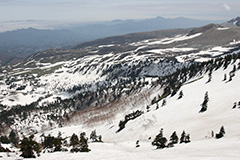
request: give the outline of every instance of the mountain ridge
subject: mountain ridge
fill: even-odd
[[[45,50],[49,48],[70,48],[74,45],[84,42],[105,37],[126,34],[136,32],[140,32],[158,30],[162,29],[185,28],[201,26],[201,25],[209,23],[208,21],[204,21],[185,18],[181,18],[169,19],[161,17],[152,18],[141,20],[129,20],[113,21],[93,24],[81,26],[75,25],[68,27],[64,29],[56,30],[42,30],[31,28],[26,29],[22,29],[0,33],[0,54],[4,54],[10,56],[12,55],[16,57],[24,58],[32,53]],[[3,63],[5,59],[1,59]]]

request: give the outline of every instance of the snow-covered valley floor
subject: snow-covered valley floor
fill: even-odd
[[[144,160],[154,160],[158,159],[171,160],[224,160],[239,160],[240,154],[239,150],[240,146],[240,138],[224,138],[222,139],[209,139],[194,141],[188,144],[179,144],[172,148],[157,150],[151,146],[150,142],[144,142],[140,143],[140,147],[138,148],[135,147],[135,142],[129,141],[130,142],[114,143],[90,143],[90,147],[92,151],[88,153],[76,153],[64,152],[46,153],[37,158],[37,160],[55,160],[59,159],[64,160],[75,160],[79,159],[86,160]],[[8,158],[6,153],[0,153],[1,159],[7,160],[11,160],[22,159],[12,152]]]

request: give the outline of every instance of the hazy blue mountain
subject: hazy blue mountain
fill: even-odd
[[[107,22],[101,22],[93,24],[85,25],[80,24],[71,26],[66,29],[58,30],[42,30],[31,28],[26,29],[22,29],[0,33],[0,54],[6,55],[10,57],[15,56],[13,57],[23,58],[33,53],[44,50],[50,48],[65,48],[69,46],[71,47],[80,43],[105,37],[126,34],[130,33],[150,31],[166,29],[181,28],[187,28],[198,27],[210,23],[209,21],[204,21],[185,18],[182,17],[171,19],[160,17],[156,17],[156,18],[140,20],[115,20]],[[0,58],[2,62],[1,64],[4,65],[9,63],[9,59]],[[5,55],[1,57],[6,57]]]

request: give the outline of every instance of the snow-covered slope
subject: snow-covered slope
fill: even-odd
[[[94,45],[68,50],[61,50],[53,49],[31,55],[25,62],[12,66],[4,67],[0,69],[0,103],[7,106],[24,105],[36,102],[40,105],[57,101],[59,98],[64,99],[72,97],[76,94],[68,92],[74,88],[85,86],[85,90],[96,90],[96,85],[108,83],[113,83],[114,79],[140,77],[159,77],[174,73],[178,69],[188,66],[191,61],[207,61],[213,58],[221,56],[228,53],[237,53],[240,49],[240,31],[234,28],[224,30],[220,30],[218,25],[211,25],[211,27],[203,27],[198,29],[194,29],[189,33],[179,34],[177,32],[170,37],[158,38],[149,38],[142,40],[136,40],[124,43],[120,40],[110,44],[98,44],[107,40],[104,39]],[[159,33],[167,34],[165,30]],[[80,93],[84,90],[78,90]]]
[[[112,117],[100,124],[96,123],[87,126],[80,123],[50,130],[44,132],[45,136],[49,134],[57,136],[60,131],[63,137],[68,137],[75,133],[78,135],[83,131],[90,135],[91,131],[96,130],[99,135],[102,135],[104,143],[90,143],[91,152],[87,153],[71,153],[67,152],[47,153],[41,155],[38,159],[43,159],[52,160],[60,157],[67,160],[74,159],[96,159],[100,160],[107,159],[116,159],[120,160],[127,159],[177,159],[230,159],[237,160],[240,156],[238,149],[240,146],[240,134],[239,130],[240,122],[240,105],[237,103],[240,102],[240,69],[235,70],[231,81],[229,75],[234,69],[234,65],[239,67],[240,62],[239,58],[236,62],[232,61],[225,70],[223,67],[215,71],[213,70],[210,83],[208,74],[199,75],[185,82],[178,92],[173,96],[165,97],[166,105],[161,106],[163,100],[158,102],[159,109],[156,109],[157,103],[153,104],[147,99],[143,100],[141,105],[131,106],[126,106],[125,110]],[[175,130],[179,138],[183,130],[190,134],[191,139],[191,143],[185,144],[178,144],[171,148],[166,148],[161,150],[157,150],[150,144],[159,131],[163,127],[163,134],[168,140],[170,136]],[[123,130],[117,133],[119,121],[124,119],[124,116],[137,110],[143,110],[144,114],[128,122]],[[208,92],[209,100],[207,111],[199,113],[206,92]],[[224,126],[226,133],[222,139],[217,139],[212,136],[212,130],[215,134],[219,132],[221,126]],[[151,97],[157,96],[160,91],[158,87],[151,91]],[[4,154],[1,154],[6,159],[14,159],[19,156],[11,153],[12,157],[8,157]],[[183,91],[183,97],[179,99],[179,92]],[[139,140],[140,147],[136,148],[136,141]],[[148,104],[150,108],[148,112],[146,108]],[[235,102],[237,104],[236,108],[233,108]],[[225,81],[224,78],[225,73],[227,77]],[[42,133],[39,133],[38,138]]]
[[[218,132],[221,126],[224,126],[226,130],[226,138],[236,137],[240,137],[239,130],[235,129],[240,126],[240,121],[238,120],[240,116],[240,110],[238,105],[234,110],[233,107],[234,103],[240,101],[239,92],[240,73],[238,69],[232,81],[224,80],[224,74],[228,74],[233,68],[233,64],[226,69],[222,68],[212,73],[212,80],[207,83],[209,77],[207,74],[199,78],[195,78],[185,83],[180,89],[184,94],[183,98],[179,99],[179,92],[173,97],[169,96],[165,99],[167,104],[161,108],[162,101],[158,101],[159,109],[156,110],[157,104],[150,105],[150,110],[148,113],[145,107],[151,102],[147,101],[139,107],[130,107],[122,113],[120,113],[114,118],[103,124],[102,123],[93,127],[81,126],[81,125],[65,127],[48,132],[57,135],[58,131],[60,131],[67,136],[75,132],[85,131],[90,134],[93,129],[97,130],[99,134],[103,135],[105,142],[119,142],[135,140],[139,139],[145,141],[157,134],[161,128],[163,128],[165,136],[169,137],[172,132],[175,131],[180,134],[184,130],[191,134],[191,140],[199,140],[211,138],[211,131]],[[139,110],[137,109],[146,111],[143,115],[127,123],[125,129],[118,133],[115,132],[118,130],[118,123],[125,115],[130,113],[134,110]],[[208,92],[209,98],[208,108],[206,112],[199,113],[206,92]],[[239,60],[234,63],[239,64]],[[157,95],[157,90],[153,94]]]
[[[239,58],[240,46],[240,32],[235,28],[224,28],[218,25],[210,25],[188,31],[181,34],[177,32],[165,37],[150,37],[138,39],[121,40],[132,35],[126,35],[122,37],[112,37],[87,44],[68,50],[53,49],[31,55],[25,62],[12,66],[0,68],[0,122],[0,135],[8,135],[11,130],[15,131],[21,137],[35,134],[36,140],[40,142],[40,137],[44,132],[45,136],[49,134],[57,136],[60,131],[63,137],[70,137],[74,132],[78,135],[84,131],[89,135],[95,128],[98,134],[102,135],[104,143],[98,144],[90,143],[91,152],[87,154],[53,153],[54,154],[45,153],[38,159],[55,159],[60,155],[66,159],[76,159],[77,156],[83,159],[124,159],[128,156],[132,159],[156,159],[160,157],[166,159],[190,159],[215,158],[220,159],[224,157],[231,159],[238,159],[240,155],[237,151],[240,134],[238,130],[240,124],[239,119],[240,115],[239,100],[240,62]],[[168,139],[175,130],[179,138],[184,129],[191,138],[191,144],[178,144],[173,148],[168,148],[161,150],[155,150],[151,143],[162,127],[164,136]],[[120,121],[126,121],[126,116],[139,110],[141,114],[127,121],[124,128],[119,127]],[[223,139],[217,140],[211,135],[218,133],[223,125],[226,132]],[[208,93],[209,100],[206,112],[200,112],[206,93]],[[5,159],[13,159],[17,157],[13,154],[7,158],[3,153]],[[210,147],[213,151],[209,150],[205,147],[206,143],[211,143]],[[140,148],[135,148],[137,140],[139,140]],[[183,92],[183,97],[179,99],[179,92]],[[111,43],[102,43],[108,41],[112,40]],[[176,158],[176,154],[181,155]],[[187,154],[189,149],[191,153]]]

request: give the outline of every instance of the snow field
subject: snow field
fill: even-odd
[[[113,120],[94,126],[84,126],[80,124],[59,128],[46,132],[45,135],[50,134],[56,136],[60,130],[63,136],[71,136],[73,132],[78,135],[83,131],[87,133],[87,137],[95,128],[98,135],[102,135],[104,143],[90,143],[89,146],[92,151],[88,153],[49,153],[43,154],[36,159],[43,160],[51,160],[61,158],[65,160],[75,159],[98,160],[112,159],[117,160],[130,159],[134,160],[136,159],[143,160],[147,159],[152,160],[156,159],[193,160],[207,159],[208,160],[218,159],[223,160],[227,159],[236,160],[240,158],[240,154],[239,150],[240,144],[240,132],[238,129],[240,125],[240,108],[232,109],[233,103],[240,101],[240,88],[239,84],[240,80],[240,74],[239,69],[231,81],[223,81],[224,74],[228,74],[232,69],[234,65],[230,65],[226,70],[220,69],[212,73],[212,81],[207,84],[208,78],[207,74],[200,79],[191,83],[187,83],[181,87],[184,95],[182,99],[178,99],[178,92],[175,96],[166,98],[166,106],[161,107],[161,100],[159,103],[159,109],[155,110],[156,104],[150,106],[150,111],[135,119],[128,122],[123,130],[117,133],[118,126],[118,122],[123,119],[126,112],[120,113]],[[178,144],[174,147],[160,150],[156,150],[151,144],[154,138],[159,132],[163,127],[163,134],[168,140],[171,134],[176,131],[179,138],[183,130],[190,135],[191,143],[185,144]],[[207,112],[199,113],[206,91],[208,90],[209,100]],[[224,126],[226,133],[222,139],[216,139],[211,137],[211,131],[218,133],[221,126]],[[140,140],[140,147],[136,149],[136,140]],[[144,104],[140,107],[132,108],[131,110],[143,109]],[[5,159],[13,159],[11,156]],[[239,60],[235,63],[239,64]],[[132,111],[128,110],[129,114]]]

